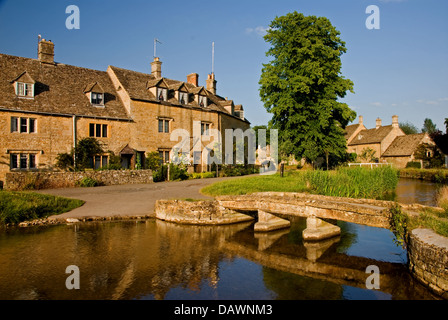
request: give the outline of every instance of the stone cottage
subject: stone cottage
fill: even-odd
[[[156,57],[151,64],[151,73],[142,73],[111,66],[105,71],[94,70],[60,63],[54,60],[54,44],[42,38],[38,45],[38,59],[0,54],[0,181],[4,180],[6,172],[17,171],[52,170],[55,166],[57,154],[70,152],[79,140],[86,137],[93,137],[99,140],[109,152],[92,158],[92,167],[99,168],[108,164],[111,152],[120,156],[123,168],[133,168],[137,162],[144,163],[144,157],[148,152],[157,151],[166,162],[170,161],[172,149],[179,141],[170,141],[170,134],[176,129],[184,129],[193,137],[193,123],[200,124],[201,136],[207,136],[210,129],[219,129],[224,134],[225,128],[247,130],[251,124],[244,118],[244,108],[232,101],[217,95],[215,74],[209,74],[205,86],[200,86],[197,74],[193,73],[187,76],[185,81],[173,80],[162,77],[162,62]],[[191,141],[190,147],[200,145],[194,156],[201,158],[205,142]],[[203,163],[195,167],[198,172],[207,169]]]

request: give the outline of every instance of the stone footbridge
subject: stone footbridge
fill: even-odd
[[[332,237],[338,235],[340,231],[339,227],[325,221],[338,220],[369,226],[389,229],[390,225],[389,220],[389,210],[395,202],[366,199],[357,199],[316,195],[301,193],[269,192],[261,192],[248,195],[232,196],[220,196],[215,198],[221,207],[242,213],[258,212],[258,221],[255,225],[255,231],[269,231],[289,227],[290,224],[287,218],[291,216],[307,218],[307,228],[304,232],[304,239],[309,240],[319,240]],[[407,212],[412,207],[403,205]]]

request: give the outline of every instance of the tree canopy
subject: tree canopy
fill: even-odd
[[[346,52],[345,43],[339,37],[340,33],[326,17],[306,16],[300,13],[294,12],[281,17],[277,17],[272,21],[264,39],[272,46],[265,54],[273,59],[268,63],[263,65],[260,81],[260,96],[267,111],[272,113],[271,128],[278,129],[280,151],[289,154],[294,154],[298,159],[303,158],[310,162],[314,162],[318,157],[326,157],[328,163],[329,156],[343,158],[346,154],[346,141],[344,137],[344,128],[356,118],[356,113],[349,108],[347,104],[339,102],[337,98],[343,98],[349,90],[353,93],[353,82],[341,76],[341,55]]]

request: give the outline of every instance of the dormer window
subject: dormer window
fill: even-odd
[[[165,88],[157,88],[157,99],[160,101],[167,101],[168,99],[167,100],[168,90]]]
[[[91,92],[91,101],[92,105],[104,105],[104,95],[103,93],[95,92]]]
[[[188,104],[189,100],[188,102],[188,93],[183,92],[179,92],[179,103],[184,104]]]
[[[16,82],[16,95],[20,97],[34,98],[34,84],[30,83],[28,83]]]
[[[205,107],[203,108],[207,107],[207,102],[208,102],[206,97],[204,96],[199,96],[199,106],[201,107]]]

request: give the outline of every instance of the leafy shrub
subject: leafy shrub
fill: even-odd
[[[98,181],[89,177],[83,177],[79,182],[79,186],[82,187],[92,187],[99,186],[100,184]]]
[[[406,164],[406,168],[414,168],[421,169],[421,163],[419,162],[409,162]]]
[[[191,173],[189,176],[190,179],[197,179],[210,178],[214,178],[216,174],[214,173],[216,172],[204,172],[200,173]]]

